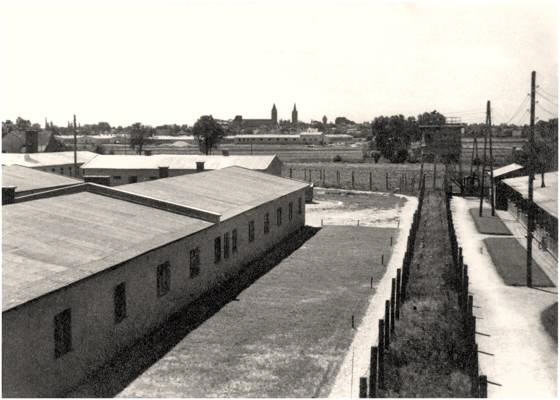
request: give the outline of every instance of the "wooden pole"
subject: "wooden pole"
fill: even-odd
[[[494,191],[494,178],[493,174],[494,162],[493,157],[492,134],[491,110],[491,102],[487,100],[487,121],[489,141],[489,147],[490,169],[490,192],[491,214],[493,216],[495,216]]]
[[[385,388],[384,381],[384,346],[385,348],[384,339],[385,335],[384,320],[380,318],[379,323],[378,346],[378,388]]]
[[[376,398],[376,391],[377,373],[378,375],[377,368],[377,364],[378,350],[376,346],[372,346],[370,353],[370,365],[369,388],[369,398]]]
[[[485,175],[486,161],[486,157],[487,137],[485,133],[484,138],[483,163],[482,167],[482,171],[480,181],[480,195],[479,212],[479,216],[482,217],[483,213],[483,209],[484,187]]]
[[[534,128],[535,112],[535,97],[536,73],[534,70],[531,76],[531,103],[529,147],[529,163],[528,202],[527,200],[528,208],[527,246],[527,257],[526,261],[527,267],[527,286],[532,288],[532,243],[534,227],[534,214],[533,193],[534,189],[533,187],[534,175],[535,153]]]
[[[359,392],[359,398],[367,398],[367,390],[368,386],[367,379],[366,377],[360,377]]]
[[[74,167],[74,171],[73,176],[75,177],[79,176],[78,172],[77,159],[77,131],[76,116],[74,113],[73,118],[73,145]]]
[[[396,289],[396,282],[395,278],[392,278],[391,284],[391,288],[390,309],[390,317],[391,333],[394,333],[395,327],[395,309]]]

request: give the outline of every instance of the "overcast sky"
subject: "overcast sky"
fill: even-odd
[[[207,1],[16,1],[3,1],[0,10],[0,115],[3,120],[20,116],[42,123],[46,117],[58,124],[66,124],[75,112],[81,124],[103,121],[122,126],[138,121],[148,124],[179,123],[193,124],[200,115],[211,114],[216,118],[229,119],[240,113],[245,118],[268,118],[275,102],[280,119],[288,119],[295,102],[301,121],[342,116],[358,121],[370,120],[379,115],[403,114],[407,116],[433,110],[463,117],[463,122],[483,121],[486,101],[491,99],[494,123],[508,122],[530,90],[530,71],[537,70],[537,83],[553,102],[542,101],[536,115],[544,120],[557,113],[558,54],[556,1],[470,1]],[[525,106],[513,122],[524,121]]]

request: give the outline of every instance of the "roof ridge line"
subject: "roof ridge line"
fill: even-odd
[[[151,197],[93,183],[89,182],[85,182],[34,194],[19,197],[15,199],[14,204],[19,203],[64,195],[84,192],[88,192],[138,204],[149,207],[163,210],[169,212],[194,218],[214,223],[219,223],[222,215],[218,213],[194,207],[179,204]]]

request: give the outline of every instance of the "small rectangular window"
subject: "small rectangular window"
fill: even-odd
[[[253,243],[255,235],[254,234],[254,222],[255,221],[251,220],[248,225],[248,241]]]
[[[223,247],[224,259],[228,259],[229,257],[229,242],[230,244],[229,236],[229,232],[226,232],[223,239],[224,241]]]
[[[269,213],[265,213],[264,218],[264,234],[265,234],[269,233],[270,229],[270,224]]]
[[[302,214],[302,199],[300,196],[298,199],[298,214]]]
[[[126,305],[127,307],[126,298],[126,287],[124,282],[116,286],[114,290],[114,315],[115,323],[118,323],[125,319],[127,314]]]
[[[219,263],[221,260],[221,237],[217,237],[216,239],[215,237],[215,256],[214,263]]]
[[[169,262],[166,262],[157,266],[157,291],[158,297],[163,296],[169,292],[170,288],[170,267]]]
[[[288,216],[290,221],[292,220],[293,216],[293,204],[291,201],[289,204]]]
[[[118,180],[122,179],[121,178],[121,176],[114,176],[113,179]]]
[[[237,229],[234,229],[232,232],[232,253],[236,253],[237,251]]]
[[[189,259],[190,275],[191,279],[199,275],[200,271],[200,251],[199,247],[195,247],[197,248],[190,250]]]
[[[55,358],[58,358],[72,350],[72,343],[71,320],[71,309],[69,308],[54,316],[54,335],[55,349],[54,347]]]
[[[130,183],[137,183],[138,181],[138,180],[137,176],[129,176],[128,181]]]
[[[282,209],[280,206],[277,210],[277,225],[280,226],[281,226],[282,222]]]

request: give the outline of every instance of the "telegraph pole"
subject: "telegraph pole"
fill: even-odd
[[[491,214],[493,216],[495,216],[494,191],[494,180],[493,171],[494,165],[492,145],[492,131],[491,108],[491,102],[487,100],[487,121],[489,140],[489,145],[490,167],[490,192]]]
[[[76,120],[76,116],[74,113],[73,118],[73,123],[74,127],[73,131],[74,157],[74,174],[72,175],[76,176],[78,175],[77,162],[77,133]]]
[[[534,132],[535,110],[535,92],[536,72],[532,70],[531,79],[531,94],[530,117],[529,155],[528,198],[528,210],[527,255],[527,286],[532,288],[532,244],[534,225],[534,215],[533,192],[535,147],[534,144]]]
[[[482,217],[483,215],[483,207],[484,189],[485,175],[486,161],[486,157],[487,137],[485,132],[484,134],[484,149],[482,171],[480,181],[480,199],[479,212],[479,216]]]

